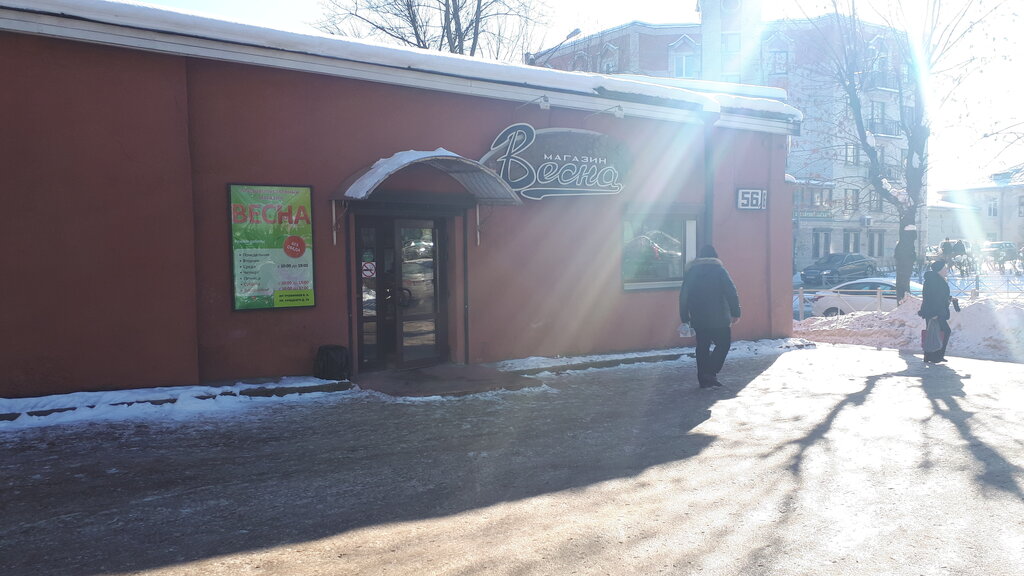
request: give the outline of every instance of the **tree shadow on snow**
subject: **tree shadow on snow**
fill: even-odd
[[[974,413],[963,408],[961,401],[965,396],[963,377],[945,364],[938,364],[929,367],[928,375],[922,379],[922,388],[930,402],[935,415],[944,419],[954,426],[972,456],[983,467],[978,479],[983,485],[1013,494],[1019,499],[1024,500],[1024,492],[1014,477],[1021,472],[1020,468],[1010,462],[997,450],[983,441],[975,432],[972,423]]]
[[[908,377],[919,381],[922,389],[930,402],[933,413],[951,423],[959,433],[974,458],[983,466],[984,470],[979,476],[979,481],[988,486],[1014,494],[1024,500],[1024,493],[1013,476],[1021,471],[997,451],[979,438],[971,428],[972,413],[964,409],[958,399],[965,396],[962,378],[956,371],[943,364],[924,365],[919,357],[909,352],[900,352],[900,357],[908,364],[905,370],[865,376],[863,388],[844,397],[832,407],[824,418],[807,434],[794,442],[798,448],[788,467],[794,476],[800,477],[808,450],[823,440],[833,427],[838,416],[846,409],[863,405],[874,391],[880,381],[891,378]]]

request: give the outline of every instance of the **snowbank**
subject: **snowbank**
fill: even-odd
[[[245,414],[248,409],[266,404],[287,402],[296,403],[326,401],[335,402],[369,402],[414,403],[458,401],[465,397],[441,397],[399,398],[357,388],[338,392],[306,392],[308,388],[326,385],[332,382],[309,377],[291,377],[274,381],[271,387],[280,392],[291,387],[295,394],[267,396],[246,394],[267,385],[241,383],[225,387],[189,386],[62,394],[31,398],[0,399],[0,442],[4,432],[57,425],[86,424],[96,422],[134,421],[171,423],[186,421],[195,423],[204,418],[222,419]],[[576,369],[608,362],[628,364],[632,361],[655,360],[670,356],[683,356],[682,361],[691,362],[692,347],[621,354],[552,358],[533,357],[499,363],[498,368],[504,371],[518,371],[536,369],[555,371]],[[765,355],[777,355],[792,349],[813,347],[813,343],[798,339],[735,342],[730,353],[731,358]],[[551,391],[545,386],[539,386],[533,390],[487,392],[482,396],[497,397],[506,394],[522,394]]]
[[[950,321],[952,333],[947,350],[947,356],[1018,362],[1024,361],[1024,297],[985,296],[975,300],[960,299],[961,312],[953,312]],[[921,303],[919,298],[909,297],[892,312],[859,312],[837,317],[814,317],[801,321],[794,321],[794,337],[820,342],[855,344],[920,352],[920,334],[924,327],[924,320],[917,315]]]

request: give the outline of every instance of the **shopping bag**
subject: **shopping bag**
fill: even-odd
[[[695,333],[693,329],[689,324],[685,323],[681,323],[677,329],[679,336],[683,338],[690,338],[695,336]]]
[[[944,335],[940,327],[938,319],[929,319],[926,324],[926,328],[922,333],[922,348],[925,353],[931,353],[939,351],[942,348]]]

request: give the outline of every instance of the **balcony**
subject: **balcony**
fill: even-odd
[[[896,90],[899,88],[899,84],[897,75],[891,72],[883,71],[867,71],[862,74],[862,85],[865,90],[881,89]]]
[[[899,137],[902,136],[902,130],[899,122],[894,120],[884,119],[869,119],[867,122],[867,129],[876,135]]]
[[[881,176],[891,181],[902,181],[903,177],[902,166],[887,164],[881,167]]]

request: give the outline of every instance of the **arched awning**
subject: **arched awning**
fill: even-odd
[[[493,171],[479,163],[449,151],[440,148],[433,151],[402,151],[388,158],[380,159],[367,169],[357,174],[332,194],[331,200],[367,200],[382,182],[395,173],[402,169],[415,164],[425,164],[446,173],[456,180],[482,204],[503,205],[520,205],[522,201],[512,188]]]

